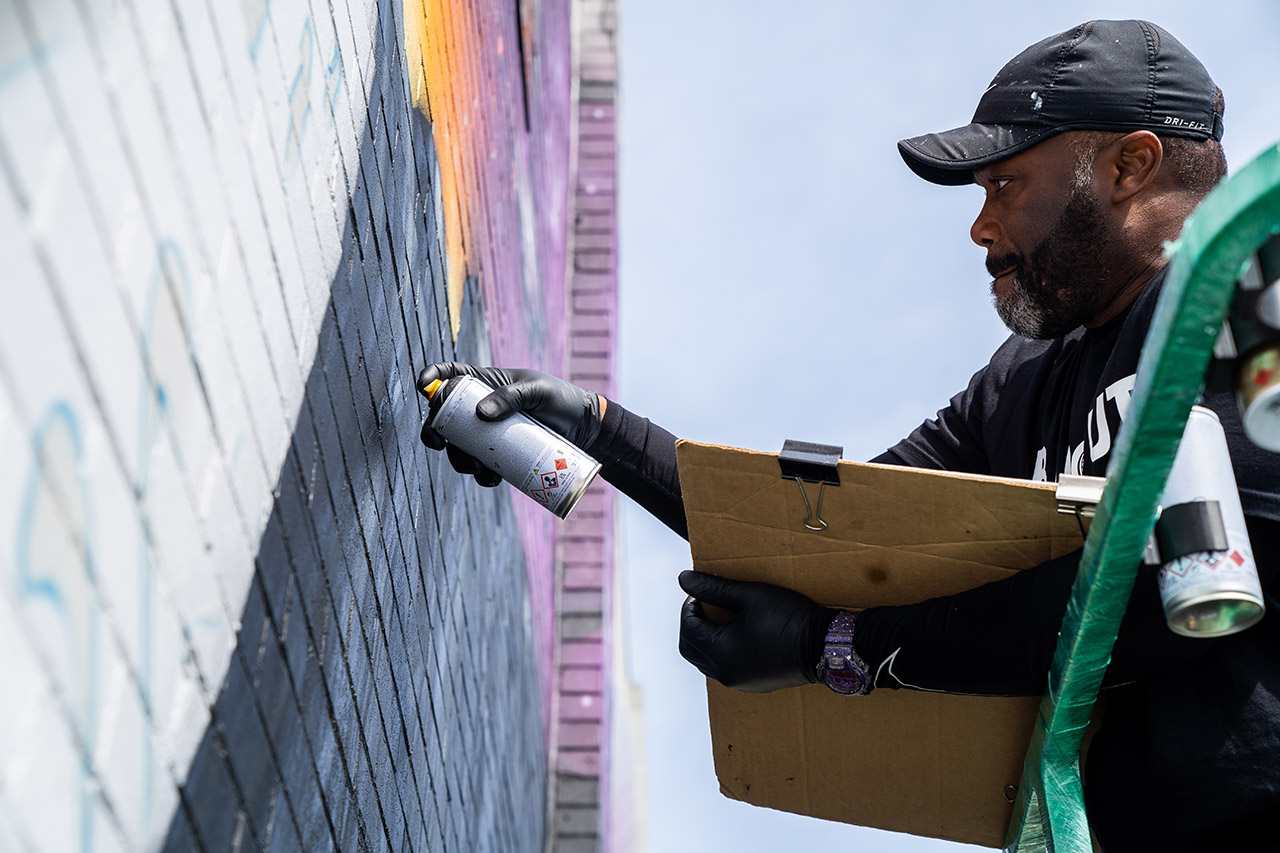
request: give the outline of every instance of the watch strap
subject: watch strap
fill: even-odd
[[[829,624],[822,656],[817,666],[817,679],[835,692],[845,695],[866,695],[872,690],[870,668],[853,649],[853,636],[857,614],[840,610]]]

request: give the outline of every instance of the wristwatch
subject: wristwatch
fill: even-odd
[[[818,680],[837,693],[845,695],[865,695],[872,691],[871,670],[853,648],[853,633],[856,620],[856,613],[840,611],[832,620],[827,631],[823,653],[816,669]]]

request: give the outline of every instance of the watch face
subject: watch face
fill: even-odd
[[[826,645],[819,669],[819,680],[834,691],[845,695],[867,693],[870,673],[866,665],[856,653],[852,644],[855,614],[843,612],[835,616],[829,626]]]
[[[822,682],[835,691],[842,693],[849,693],[862,692],[864,685],[864,677],[847,655],[833,652],[824,657],[824,664],[821,678]]]

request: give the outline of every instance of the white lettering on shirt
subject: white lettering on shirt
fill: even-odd
[[[1083,463],[1085,446],[1085,442],[1081,441],[1077,446],[1069,451],[1067,458],[1064,463],[1063,473],[1070,473],[1078,475],[1083,474]]]
[[[1062,473],[1083,475],[1085,450],[1087,445],[1090,461],[1097,463],[1108,455],[1112,447],[1112,436],[1117,433],[1127,414],[1131,401],[1131,394],[1137,374],[1132,374],[1114,382],[1096,397],[1094,406],[1086,413],[1085,440],[1073,448],[1069,448],[1062,463]],[[1043,482],[1047,480],[1047,447],[1043,446],[1037,452],[1031,480]]]
[[[1106,398],[1115,402],[1119,418],[1122,423],[1126,416],[1131,398],[1131,392],[1135,384],[1136,374],[1132,374],[1113,383],[1105,389]]]
[[[1100,394],[1096,399],[1094,409],[1088,413],[1086,427],[1091,461],[1097,461],[1109,452],[1111,445],[1111,436],[1106,417],[1105,404],[1105,395]]]

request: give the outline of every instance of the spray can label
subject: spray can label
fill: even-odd
[[[566,517],[600,469],[600,464],[567,440],[521,413],[496,422],[481,421],[475,414],[476,404],[494,390],[482,381],[466,376],[448,380],[438,394],[445,394],[443,401],[430,420],[430,425],[442,436],[498,474],[509,483],[561,518]]]
[[[1221,550],[1193,552],[1164,561],[1158,573],[1158,584],[1168,626],[1178,634],[1202,637],[1221,636],[1245,629],[1263,617],[1263,599],[1224,432],[1216,413],[1198,405],[1192,409],[1161,502],[1165,508],[1197,501],[1217,501],[1226,535],[1227,548]]]
[[[1273,342],[1240,358],[1238,393],[1246,432],[1255,443],[1269,451],[1280,452],[1280,343]]]

